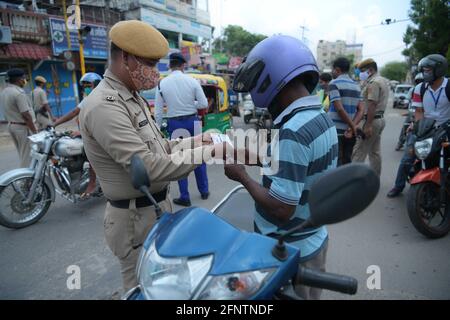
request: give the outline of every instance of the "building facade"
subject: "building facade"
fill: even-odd
[[[345,41],[339,40],[335,42],[331,42],[323,40],[320,40],[317,47],[317,62],[320,70],[324,72],[330,72],[332,68],[333,61],[339,57],[353,57],[353,62],[357,62],[362,60],[363,54],[363,44],[347,44]]]
[[[50,104],[56,116],[60,116],[75,108],[80,99],[78,82],[81,76],[79,60],[79,40],[77,28],[66,32],[63,6],[66,5],[69,24],[74,21],[75,7],[72,0],[56,0],[30,1],[0,1],[0,90],[5,84],[5,72],[11,68],[16,67],[24,69],[28,74],[29,81],[39,75],[44,76],[47,80],[47,90]],[[122,20],[137,19],[149,23],[161,31],[168,40],[172,51],[183,51],[193,60],[204,61],[200,44],[206,45],[211,42],[213,30],[210,24],[208,0],[80,0],[81,27],[89,26],[91,30],[83,40],[86,72],[95,72],[102,75],[106,68],[108,57],[108,33],[111,26]],[[158,65],[161,72],[168,69],[168,56]],[[30,81],[26,89],[29,93],[34,87],[34,81]],[[3,119],[0,105],[0,121]]]

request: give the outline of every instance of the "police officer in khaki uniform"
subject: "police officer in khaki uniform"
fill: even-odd
[[[37,132],[37,129],[34,123],[35,121],[35,115],[29,98],[23,89],[27,82],[25,78],[25,72],[21,69],[12,69],[7,72],[9,80],[8,86],[3,90],[0,98],[4,111],[5,118],[8,122],[8,130],[12,138],[14,144],[19,154],[20,160],[20,167],[24,168],[29,166],[30,162],[30,143],[28,139],[28,136]]]
[[[45,78],[41,76],[37,76],[35,79],[35,83],[36,87],[32,92],[31,96],[34,110],[36,115],[36,121],[39,131],[53,125],[54,118],[52,114],[51,109],[48,102],[47,94],[44,89],[47,82]]]
[[[381,150],[381,136],[385,126],[384,114],[386,109],[390,93],[388,80],[382,77],[378,73],[378,67],[376,62],[372,59],[368,59],[361,62],[358,67],[361,72],[360,77],[361,81],[366,81],[362,91],[365,107],[365,120],[362,128],[365,135],[358,140],[355,146],[352,158],[353,162],[365,162],[368,155],[371,167],[381,176],[382,163]]]
[[[163,136],[151,115],[146,101],[139,95],[139,91],[155,88],[159,80],[159,74],[156,66],[160,58],[166,56],[169,50],[168,43],[161,33],[149,25],[140,21],[131,20],[117,23],[110,31],[111,49],[109,67],[99,85],[84,101],[84,106],[80,113],[80,127],[87,155],[96,172],[105,195],[108,200],[104,224],[106,240],[110,248],[120,261],[123,280],[125,290],[133,289],[138,283],[135,271],[138,258],[142,245],[156,219],[154,207],[142,194],[133,188],[129,174],[129,168],[132,156],[137,153],[143,160],[148,170],[151,182],[151,192],[164,211],[171,211],[171,204],[168,193],[169,184],[186,176],[204,162],[208,162],[224,145],[210,146],[211,137],[201,136],[183,140],[167,141]]]

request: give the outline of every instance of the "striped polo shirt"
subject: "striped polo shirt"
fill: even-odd
[[[353,120],[356,114],[358,105],[362,100],[361,91],[359,85],[354,81],[350,78],[348,74],[345,74],[340,76],[336,79],[330,82],[329,87],[330,106],[329,113],[330,118],[332,119],[338,131],[338,134],[341,134],[348,129],[348,125],[341,119],[333,103],[333,102],[337,101],[341,101],[342,104],[349,117]]]
[[[274,136],[274,142],[268,152],[272,159],[272,168],[277,167],[273,165],[275,160],[278,165],[278,170],[264,169],[263,186],[269,189],[270,195],[281,202],[297,207],[293,216],[289,222],[281,225],[276,219],[266,213],[256,203],[255,226],[256,231],[267,236],[276,237],[297,226],[309,218],[310,214],[308,203],[308,195],[312,185],[323,173],[337,167],[338,141],[336,129],[332,121],[322,109],[321,102],[317,96],[309,96],[296,101],[289,107],[273,122],[279,129],[278,136]],[[300,249],[301,261],[305,261],[314,257],[325,244],[328,238],[328,234],[325,226],[317,229],[307,229],[290,237],[286,241]]]

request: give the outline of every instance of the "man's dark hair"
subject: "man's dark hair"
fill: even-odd
[[[320,80],[324,81],[325,82],[331,82],[332,80],[332,75],[329,73],[322,73],[320,76]]]
[[[112,59],[115,59],[118,55],[122,53],[122,49],[121,49],[111,41],[110,44],[110,55]]]
[[[185,63],[179,60],[170,60],[170,66],[169,64],[170,69],[178,68],[180,67]]]
[[[339,57],[341,58],[337,58],[333,63],[333,68],[338,68],[344,73],[348,73],[350,69],[350,62],[347,58],[343,57]]]

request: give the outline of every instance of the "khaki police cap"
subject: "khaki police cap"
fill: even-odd
[[[36,76],[34,80],[37,82],[44,83],[44,84],[48,82],[47,81],[44,77],[40,76]]]
[[[359,69],[361,70],[367,68],[367,66],[371,65],[372,64],[376,63],[373,59],[369,58],[370,59],[363,60],[363,61],[359,63],[358,68]]]
[[[128,53],[139,57],[156,60],[166,56],[169,51],[169,46],[167,41],[159,31],[150,25],[141,21],[135,20],[130,20],[126,21],[122,21],[115,24],[111,29],[109,35],[112,42],[121,49]]]

